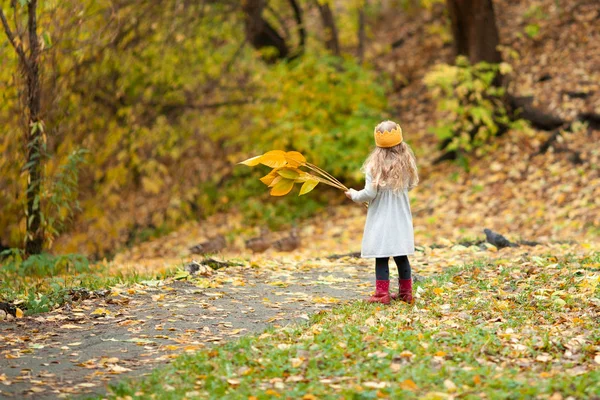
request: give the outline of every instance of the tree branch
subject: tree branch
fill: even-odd
[[[283,18],[271,5],[267,3],[265,7],[265,10],[269,11],[277,20],[277,21],[282,29],[283,29],[286,39],[289,39],[291,36],[290,32],[287,26],[286,22]]]
[[[312,0],[317,7],[322,20],[323,30],[325,34],[325,41],[327,49],[331,51],[335,56],[340,56],[340,50],[338,33],[335,20],[332,12],[330,6],[326,2],[322,4],[316,0]]]
[[[302,11],[296,0],[289,0],[290,6],[293,8],[297,31],[299,36],[299,46],[298,53],[301,54],[304,50],[305,43],[306,39],[306,31],[304,27]]]
[[[5,33],[9,41],[14,48],[20,58],[22,63],[28,67],[29,65],[26,55],[21,46],[18,45],[15,40],[15,37],[9,25],[5,15],[2,9],[0,9],[0,19],[2,23]]]

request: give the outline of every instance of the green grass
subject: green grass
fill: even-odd
[[[0,259],[0,301],[14,304],[27,315],[50,311],[72,300],[72,291],[84,288],[92,291],[109,288],[118,284],[130,284],[157,277],[132,273],[125,274],[110,272],[110,264],[91,264],[84,256],[76,254],[57,256],[45,253],[25,258],[20,250],[12,249],[3,253]],[[173,271],[168,271],[157,278],[164,278]]]
[[[548,397],[557,392],[578,398],[600,396],[600,364],[600,331],[597,321],[600,304],[599,275],[600,255],[585,258],[567,257],[560,259],[549,257],[506,262],[482,262],[449,270],[417,287],[419,297],[414,308],[402,303],[380,306],[357,302],[313,317],[309,324],[268,331],[258,336],[248,336],[220,347],[180,356],[169,366],[156,370],[145,379],[122,381],[112,387],[110,397],[173,399],[190,398],[281,399],[347,398],[354,399],[397,398],[479,398],[486,396],[491,399]]]

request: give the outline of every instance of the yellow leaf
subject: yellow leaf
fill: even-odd
[[[300,153],[296,151],[290,151],[285,154],[285,157],[289,165],[292,166],[296,167],[300,166],[306,162],[306,158]]]
[[[162,187],[162,183],[158,180],[156,178],[144,177],[143,177],[141,182],[144,190],[145,191],[152,194],[156,194],[160,192]]]
[[[312,300],[313,303],[322,304],[334,304],[339,303],[339,299],[331,297],[314,297]]]
[[[22,318],[24,314],[22,310],[19,308],[17,308],[16,311],[16,318]]]
[[[309,193],[311,191],[318,185],[319,181],[315,180],[309,180],[305,182],[304,182],[300,190],[299,196]]]
[[[275,184],[269,193],[273,196],[283,196],[289,193],[292,189],[294,185],[294,182],[295,181],[283,178]]]
[[[364,382],[362,385],[365,387],[375,389],[379,389],[384,388],[388,385],[387,384],[386,382],[376,382],[372,381],[374,382]]]
[[[273,187],[282,179],[283,179],[280,175],[276,174],[278,175],[271,181],[271,183],[267,186],[272,188]]]
[[[296,170],[291,168],[282,168],[277,171],[278,174],[283,177],[289,179],[295,179],[299,177],[300,175],[299,171]]]
[[[279,280],[275,281],[271,281],[267,283],[268,285],[282,287],[288,287],[289,285],[289,284],[283,281]]]
[[[83,327],[81,326],[76,325],[72,324],[66,324],[64,325],[63,325],[59,328],[66,329],[83,329]]]
[[[282,167],[287,164],[285,156],[286,153],[280,150],[273,150],[264,154],[260,159],[260,163],[261,163],[272,168],[278,168]]]
[[[443,289],[441,288],[434,288],[433,291],[436,295],[439,295],[443,293]]]
[[[291,358],[290,360],[292,367],[296,368],[300,367],[303,363],[304,362],[303,359],[299,358]]]
[[[448,379],[447,378],[444,382],[444,385],[448,391],[448,392],[453,393],[457,391],[457,387],[455,383]]]
[[[311,174],[301,170],[296,170],[299,172],[299,176],[294,180],[298,183],[302,182],[306,182],[310,180],[318,180],[315,176]]]
[[[405,390],[413,391],[417,391],[418,389],[418,387],[415,382],[410,379],[407,379],[400,383],[400,387]]]
[[[261,158],[264,156],[260,155],[262,156],[256,156],[241,162],[238,164],[243,164],[252,167],[257,165],[261,162]]]
[[[263,177],[261,178],[260,179],[261,182],[268,186],[270,186],[274,179],[280,175],[277,173],[278,169],[273,169],[273,170]]]

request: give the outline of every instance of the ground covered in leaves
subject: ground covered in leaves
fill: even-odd
[[[565,397],[590,398],[600,395],[600,331],[597,324],[600,317],[600,254],[589,256],[569,257],[512,255],[507,259],[473,262],[461,267],[449,269],[417,285],[415,306],[399,303],[386,307],[357,302],[314,317],[309,324],[270,330],[257,337],[246,337],[228,344],[178,358],[174,363],[142,380],[125,382],[113,387],[111,396],[118,398],[236,398],[242,399],[299,398],[307,399],[351,397],[368,398],[474,398],[531,397],[561,399]]]
[[[143,376],[162,364],[176,359],[176,364],[145,379],[116,385],[113,396],[155,391],[163,397],[205,397],[205,392],[242,398],[247,394],[264,393],[262,397],[305,394],[323,398],[324,393],[372,391],[382,397],[395,397],[400,389],[421,395],[441,391],[450,396],[496,390],[523,390],[535,376],[552,378],[564,371],[583,386],[535,386],[536,390],[583,394],[600,367],[599,318],[600,256],[579,244],[551,244],[500,249],[488,244],[458,244],[443,241],[434,247],[422,246],[411,260],[418,285],[416,306],[397,304],[387,307],[368,306],[358,301],[373,290],[371,262],[347,256],[308,258],[271,253],[237,261],[242,265],[219,269],[202,268],[194,277],[181,268],[170,273],[171,278],[114,287],[102,296],[79,301],[52,312],[9,321],[0,324],[0,354],[5,362],[0,373],[0,394],[6,397],[61,397],[86,393],[103,393],[114,379]],[[363,373],[341,373],[343,369],[360,364],[366,366]],[[320,314],[320,310],[352,301],[330,313]],[[191,371],[184,376],[172,371],[188,367]],[[429,379],[434,372],[446,379]],[[166,373],[168,381],[157,380]]]
[[[387,54],[377,58],[378,68],[393,72],[396,88],[392,100],[407,140],[417,154],[422,184],[411,192],[417,252],[411,260],[414,272],[426,279],[418,283],[416,304],[381,307],[355,302],[372,290],[371,262],[350,257],[326,258],[359,251],[365,213],[362,207],[347,203],[341,192],[331,192],[332,206],[297,226],[299,242],[293,252],[283,254],[272,246],[263,253],[251,254],[245,241],[254,237],[268,244],[291,237],[289,231],[266,232],[234,210],[187,224],[165,236],[123,251],[104,265],[111,274],[139,276],[99,296],[75,301],[51,312],[0,322],[0,397],[54,397],[105,392],[108,382],[115,384],[109,393],[112,397],[148,398],[151,392],[159,398],[205,397],[310,399],[356,395],[361,398],[471,398],[490,397],[591,398],[600,396],[600,255],[600,158],[598,126],[575,124],[570,131],[511,130],[469,159],[469,170],[454,164],[435,165],[437,138],[427,130],[436,111],[421,79],[433,64],[449,60],[451,51],[447,38],[437,33],[438,10],[434,8],[429,16],[416,18],[404,14],[381,27],[405,39],[393,50],[370,48]],[[536,3],[497,1],[502,44],[513,50],[508,60],[516,68],[510,88],[515,95],[532,96],[535,105],[571,122],[582,112],[600,112],[598,77],[598,11],[591,0],[571,3],[543,0]],[[239,261],[240,265],[189,277],[182,267],[193,258],[192,245],[223,236],[218,259]],[[492,228],[514,241],[537,241],[541,245],[502,249],[484,244],[483,228]],[[117,379],[148,374],[153,368],[174,360],[172,364],[138,380],[115,383]],[[375,31],[376,43],[389,43],[397,38],[383,38]],[[324,314],[318,312],[349,300],[353,301]],[[524,30],[536,28],[540,31],[531,36]],[[161,275],[165,280],[138,278]],[[586,47],[571,46],[575,39]]]
[[[308,320],[311,314],[345,301],[363,296],[370,291],[369,275],[364,266],[348,264],[350,260],[332,262],[311,260],[295,264],[231,267],[221,272],[214,272],[209,268],[192,277],[180,270],[173,279],[144,281],[130,286],[115,286],[106,294],[79,301],[51,313],[36,315],[0,324],[0,356],[4,359],[0,374],[0,397],[20,397],[53,398],[105,390],[105,384],[119,374],[138,375],[171,360],[182,352],[189,353],[207,347],[217,346],[246,334],[262,332],[267,327],[279,327],[295,320]]]

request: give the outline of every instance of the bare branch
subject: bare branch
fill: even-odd
[[[294,15],[296,22],[296,26],[299,37],[299,46],[298,53],[301,54],[304,50],[306,39],[306,31],[304,27],[302,11],[296,0],[289,0],[290,5],[294,11]]]
[[[271,5],[267,3],[265,7],[266,10],[268,11],[277,19],[278,23],[283,30],[286,38],[290,38],[291,36],[290,32],[287,26],[286,22],[283,18]]]
[[[9,25],[5,15],[2,9],[0,9],[0,19],[2,23],[5,33],[9,41],[14,48],[18,55],[24,65],[28,66],[29,64],[26,56],[21,46],[16,43],[15,37]]]

